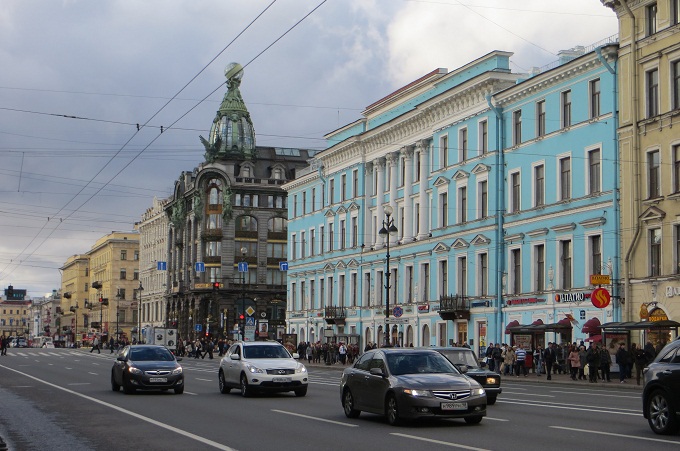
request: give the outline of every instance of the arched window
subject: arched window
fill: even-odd
[[[236,221],[236,232],[257,232],[257,218],[250,216],[240,216]]]
[[[218,179],[210,179],[206,186],[207,191],[208,205],[214,208],[215,207],[222,204],[222,195],[221,197],[222,189],[222,181]]]
[[[273,217],[268,222],[268,231],[270,232],[287,233],[287,220],[283,218],[277,217]]]

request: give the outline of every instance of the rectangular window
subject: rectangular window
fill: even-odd
[[[297,211],[298,203],[298,197],[299,196],[295,195],[293,197],[293,216],[294,218],[298,216],[297,215],[298,209]]]
[[[358,185],[359,179],[359,175],[358,170],[354,170],[352,173],[352,196],[356,198],[357,197],[359,196],[359,189]]]
[[[440,296],[444,296],[448,294],[448,267],[447,262],[448,261],[444,260],[439,262],[439,292]]]
[[[127,278],[127,276],[126,269],[122,268],[124,269],[120,269],[120,280],[126,280]]]
[[[459,190],[458,201],[459,201],[460,223],[463,223],[467,222],[467,187],[460,187]]]
[[[488,181],[479,182],[478,187],[479,204],[478,208],[479,214],[479,219],[488,217]]]
[[[545,99],[536,103],[536,121],[537,119],[536,128],[536,133],[538,137],[544,136],[546,132],[546,118]]]
[[[352,217],[351,220],[352,228],[351,232],[352,236],[351,240],[352,242],[352,247],[355,248],[358,246],[358,218],[356,217]]]
[[[649,197],[650,199],[659,197],[661,193],[660,192],[660,154],[658,150],[652,151],[647,153],[648,179],[648,185]]]
[[[291,237],[292,244],[291,249],[291,259],[295,260],[297,257],[297,244],[298,244],[296,240],[297,239],[297,235],[296,234],[292,234]]]
[[[329,180],[329,197],[328,201],[329,205],[333,204],[335,200],[335,186],[334,179],[330,179],[332,180]]]
[[[329,251],[333,251],[334,249],[334,223],[329,223],[329,243],[328,247]]]
[[[362,301],[360,301],[360,306],[370,306],[371,292],[370,290],[371,286],[371,273],[367,271],[364,275],[364,282],[362,288]]]
[[[301,231],[300,234],[300,247],[301,251],[300,254],[300,258],[305,258],[306,256],[306,240],[305,242],[306,235],[305,231]]]
[[[466,161],[468,158],[468,132],[467,128],[462,128],[464,129],[459,130],[459,157],[460,161]]]
[[[520,172],[516,172],[511,175],[511,201],[510,212],[512,213],[520,211]]]
[[[653,117],[659,114],[659,76],[658,69],[654,69],[646,72],[646,89],[647,97],[646,101],[647,111],[647,118]]]
[[[442,169],[448,167],[448,135],[441,136],[439,141],[440,147],[440,166]]]
[[[484,154],[488,152],[488,123],[485,119],[484,121],[480,121],[478,126],[479,128],[479,144],[478,146],[480,154]]]
[[[680,23],[680,0],[671,0],[671,25],[676,25]]]
[[[414,179],[415,183],[420,181],[421,160],[421,153],[419,152],[415,152],[414,157],[415,163],[414,167],[415,165],[414,171],[415,169]]]
[[[601,96],[600,79],[598,78],[589,82],[590,104],[590,118],[596,118],[600,116],[601,112],[600,100]]]
[[[646,36],[651,36],[657,32],[657,13],[658,11],[656,2],[646,7]]]
[[[341,219],[340,224],[340,237],[339,235],[340,242],[339,249],[343,250],[346,246],[346,221]]]
[[[139,261],[139,251],[137,250],[136,249],[133,253],[133,260],[135,261]]]
[[[479,254],[478,270],[479,272],[479,296],[486,296],[488,293],[488,254],[484,253]]]
[[[673,163],[673,188],[675,193],[680,192],[680,145],[676,145],[672,147]]]
[[[347,198],[347,185],[346,174],[342,174],[341,177],[341,198],[344,202]]]
[[[314,256],[315,254],[315,245],[316,247],[315,238],[315,229],[311,229],[310,232],[310,247],[309,245],[310,256]]]
[[[320,251],[321,254],[325,253],[326,248],[325,241],[325,225],[324,227],[323,225],[319,227],[320,233],[320,242],[321,246]]]
[[[334,286],[333,288],[334,282],[334,278],[330,275],[327,279],[328,286],[327,295],[326,305],[328,306],[332,306],[333,304],[333,294]]]
[[[588,152],[588,169],[589,185],[588,189],[590,194],[595,194],[601,192],[601,164],[600,149],[594,149]]]
[[[413,266],[406,266],[406,279],[405,281],[406,285],[405,290],[407,303],[411,303],[414,302],[413,293],[413,277],[414,279],[413,270]]]
[[[448,197],[447,193],[442,193],[439,197],[439,207],[440,227],[444,227],[448,225]]]
[[[511,293],[515,294],[519,294],[522,290],[521,285],[521,249],[512,249],[511,252],[512,283]]]
[[[121,250],[120,253],[120,260],[127,260],[127,250]]]
[[[566,157],[559,160],[560,172],[560,200],[566,200],[571,198],[571,164],[570,157]]]
[[[541,292],[545,290],[545,247],[542,243],[534,247],[535,257],[535,291]]]
[[[423,302],[428,302],[429,300],[430,280],[430,276],[429,263],[422,264],[422,286],[421,291],[423,294]]]
[[[680,225],[675,225],[674,228],[675,251],[675,269],[674,274],[680,274]]]
[[[650,266],[649,269],[649,275],[653,277],[661,275],[661,229],[653,229],[649,231]]]
[[[571,246],[571,240],[563,240],[558,243],[560,243],[560,267],[561,275],[562,289],[571,289],[572,285]]]
[[[463,296],[467,296],[468,292],[467,283],[467,257],[460,257],[458,260],[458,287],[457,294]]]
[[[304,192],[302,194],[302,215],[306,215],[307,211],[306,209],[307,199],[307,194],[308,193]]]
[[[673,109],[680,109],[680,60],[671,63],[672,71],[671,78],[672,76],[672,105]],[[680,2],[680,0],[676,1]]]
[[[602,274],[602,255],[601,240],[601,236],[598,235],[589,237],[590,259],[590,274]]]
[[[561,93],[561,96],[562,128],[566,128],[571,126],[572,122],[571,111],[571,90],[568,90]]]
[[[311,200],[312,206],[311,204],[311,209],[312,211],[316,211],[318,207],[316,204],[316,188],[312,188],[311,194],[312,193]]]
[[[513,145],[519,145],[522,141],[521,131],[522,119],[521,110],[517,110],[513,112]]]
[[[534,168],[534,206],[537,207],[543,206],[545,202],[545,169],[544,165],[539,165]]]

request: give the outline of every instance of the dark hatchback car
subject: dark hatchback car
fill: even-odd
[[[365,352],[353,366],[345,369],[342,376],[340,386],[341,401],[346,417],[355,418],[363,411],[385,416],[389,424],[396,425],[407,419],[432,418],[462,418],[469,424],[479,423],[486,414],[487,397],[484,389],[475,381],[462,375],[450,362],[437,352],[428,349],[390,348],[382,348]]]
[[[680,340],[677,339],[664,347],[650,364],[644,368],[643,415],[648,421],[652,431],[658,434],[672,434],[677,432],[680,425],[679,419],[680,413]]]
[[[472,378],[480,384],[485,389],[487,396],[487,404],[491,405],[495,404],[498,396],[502,391],[500,374],[489,370],[480,365],[476,355],[471,349],[462,347],[432,347],[427,349],[433,349],[440,353],[445,357],[467,376]]]
[[[184,380],[183,369],[178,362],[181,358],[177,359],[166,347],[157,345],[134,345],[124,347],[114,363],[111,373],[111,385],[113,391],[118,391],[122,387],[126,394],[134,393],[136,389],[143,390],[166,390],[173,389],[176,394],[182,394],[184,390]]]

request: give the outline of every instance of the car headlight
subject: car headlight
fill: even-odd
[[[247,364],[246,367],[250,373],[266,373],[266,371],[255,366],[251,364]]]
[[[179,368],[174,369],[171,374],[173,375],[177,375],[182,374],[183,370],[182,367],[177,367]]]
[[[485,395],[485,391],[483,388],[479,387],[480,388],[472,388],[471,390],[471,394],[473,395],[477,395],[482,396],[480,395]]]
[[[303,373],[307,372],[306,367],[302,364],[298,363],[295,372],[298,373]]]
[[[499,382],[498,381],[496,377],[487,377],[486,380],[486,384],[489,385],[495,385]]]
[[[431,397],[432,395],[430,391],[426,390],[408,389],[404,389],[404,393],[415,397]]]
[[[143,371],[135,367],[131,366],[128,369],[128,370],[130,373],[139,375],[143,374]]]

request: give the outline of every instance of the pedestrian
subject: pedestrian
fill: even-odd
[[[629,359],[629,353],[625,347],[625,343],[621,342],[618,350],[615,355],[616,361],[619,366],[619,373],[620,383],[625,383],[625,379],[628,372],[627,363]]]
[[[644,350],[648,363],[650,363],[655,359],[656,355],[657,354],[653,345],[651,341],[647,341],[646,346],[645,344]]]
[[[486,362],[490,371],[494,371],[495,367],[495,362],[493,358],[494,343],[490,343],[485,352]]]
[[[346,345],[342,342],[340,342],[338,349],[339,358],[340,362],[344,365],[346,364],[347,350]]]
[[[549,342],[547,347],[544,352],[544,359],[546,370],[547,380],[551,380],[551,376],[553,371],[553,366],[556,360],[556,353],[554,347],[554,343]]]
[[[535,350],[533,354],[533,359],[535,366],[535,372],[539,378],[544,371],[543,352],[543,348],[539,345]]]
[[[600,364],[600,355],[599,346],[591,342],[588,350],[586,354],[587,364],[588,362],[589,380],[590,383],[595,383],[597,382]]]
[[[100,355],[101,352],[99,348],[99,341],[98,337],[95,336],[92,343],[92,347],[90,351],[91,354],[94,350],[97,350]]]
[[[648,363],[644,349],[640,346],[638,347],[634,342],[631,346],[631,352],[633,355],[637,385],[640,385],[641,376],[644,368]]]
[[[512,347],[508,345],[505,354],[504,362],[505,370],[505,375],[514,375],[514,370],[513,366],[515,361],[515,353]]]
[[[306,352],[306,357],[308,361],[309,365],[310,364],[312,363],[314,348],[311,344],[307,347]]]
[[[515,351],[516,377],[520,377],[519,376],[521,370],[526,378],[528,376],[527,369],[525,364],[526,358],[526,352],[520,343]]]
[[[109,346],[111,350],[111,353],[114,353],[115,341],[113,337],[111,337],[109,341]]]
[[[587,352],[584,345],[580,345],[579,348],[579,364],[580,362],[578,377],[579,380],[586,380],[586,376],[585,374],[587,362]]]
[[[0,355],[7,355],[7,349],[9,342],[9,341],[8,337],[4,336],[1,338],[0,339]]]
[[[568,359],[570,363],[570,376],[572,380],[576,380],[576,378],[580,368],[580,358],[578,350],[576,346],[572,346],[569,354]]]
[[[611,382],[610,375],[610,369],[612,361],[611,356],[608,350],[603,346],[600,352],[600,362],[601,374],[603,381]]]

